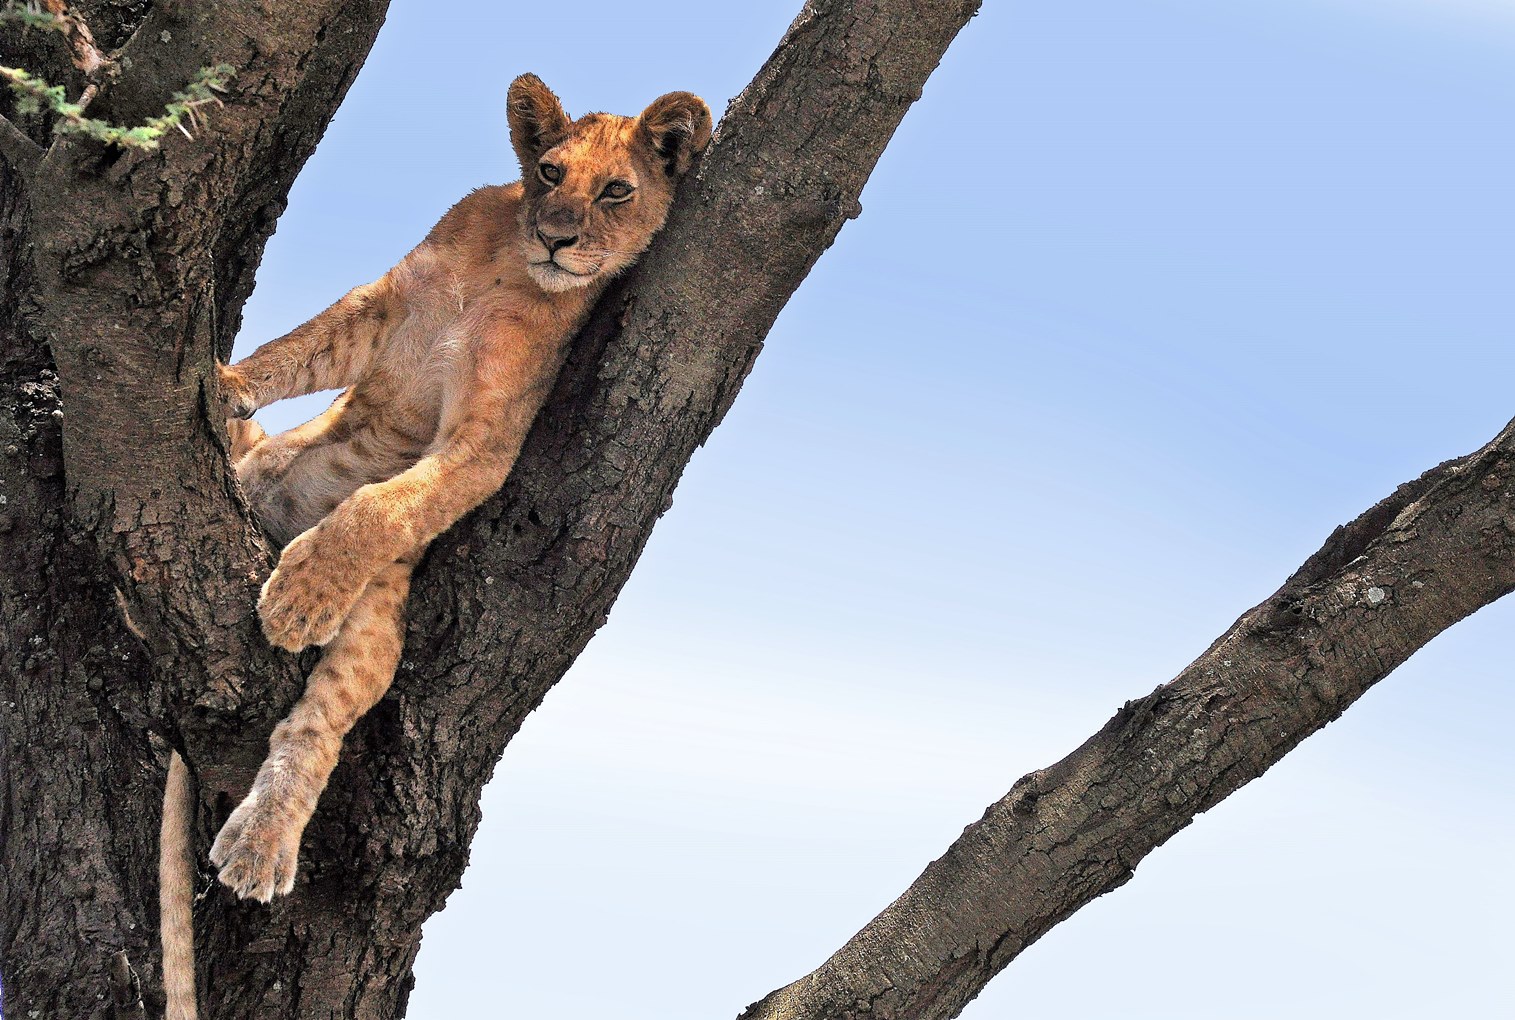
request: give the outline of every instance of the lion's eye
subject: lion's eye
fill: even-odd
[[[619,201],[628,198],[634,190],[633,186],[627,181],[615,180],[606,185],[601,194],[600,198],[612,201]]]
[[[556,185],[562,180],[562,172],[561,168],[555,165],[543,162],[539,164],[538,171],[540,178],[546,183],[550,185]]]

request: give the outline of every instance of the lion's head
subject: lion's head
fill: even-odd
[[[610,278],[632,264],[664,223],[678,180],[711,138],[711,115],[703,99],[684,91],[661,96],[636,118],[594,112],[570,121],[556,96],[535,75],[523,74],[510,85],[507,102],[511,139],[521,163],[524,191],[520,225],[530,277],[546,291],[565,291]]]

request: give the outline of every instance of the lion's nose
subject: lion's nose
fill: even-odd
[[[550,255],[554,254],[559,250],[570,246],[577,242],[578,235],[564,236],[549,235],[538,229],[536,233],[538,238]]]

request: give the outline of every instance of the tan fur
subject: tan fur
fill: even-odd
[[[195,792],[187,766],[175,751],[170,758],[160,832],[159,891],[160,922],[165,990],[168,1003],[165,1020],[197,1020],[195,989],[192,902],[195,873],[192,834]]]
[[[234,467],[251,507],[283,552],[257,606],[267,639],[286,650],[325,645],[303,696],[270,737],[270,751],[248,794],[223,827],[209,853],[222,881],[241,897],[265,901],[294,887],[300,839],[351,726],[385,694],[400,657],[410,574],[429,542],[501,486],[563,362],[566,346],[607,281],[636,261],[666,217],[677,180],[710,138],[710,115],[703,101],[686,92],[663,96],[636,119],[595,113],[570,122],[553,94],[533,75],[513,82],[507,99],[511,136],[523,169],[524,181],[476,190],[450,210],[422,243],[379,281],[353,290],[324,313],[219,374],[233,414],[241,419],[277,400],[323,389],[345,388],[329,410],[302,426],[269,438],[254,423],[230,422]]]

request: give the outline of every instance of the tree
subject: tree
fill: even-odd
[[[96,972],[117,945],[146,973],[152,952],[149,867],[159,777],[143,733],[154,725],[185,746],[211,790],[234,790],[261,752],[262,734],[298,690],[299,671],[263,649],[243,612],[268,561],[230,497],[201,380],[213,349],[223,354],[275,208],[366,48],[376,13],[332,6],[258,29],[238,63],[240,92],[196,146],[173,145],[162,158],[125,156],[74,142],[57,146],[25,195],[7,179],[7,296],[7,361],[23,399],[7,480],[12,506],[7,600],[32,612],[6,631],[18,710],[7,735],[6,777],[46,776],[6,818],[7,993],[26,1007],[88,1016],[100,985],[61,977]],[[727,408],[773,314],[847,214],[877,151],[918,86],[902,83],[903,66],[922,79],[936,56],[887,50],[868,68],[869,27],[897,22],[924,31],[939,12],[817,4],[729,117],[698,187],[645,268],[605,304],[507,491],[435,550],[413,612],[415,676],[349,740],[343,781],[308,838],[313,882],[275,919],[212,899],[202,911],[203,944],[219,969],[207,978],[224,1015],[251,1010],[264,989],[300,978],[306,1013],[340,1002],[342,1015],[384,1015],[403,993],[382,980],[409,965],[419,920],[455,880],[475,818],[477,788],[499,748],[600,622],[692,448]],[[1243,624],[1298,653],[1345,644],[1372,607],[1407,625],[1406,650],[1470,606],[1507,589],[1508,537],[1454,523],[1421,528],[1438,569],[1467,567],[1488,586],[1430,585],[1459,595],[1444,607],[1383,597],[1334,605],[1325,584],[1343,569],[1335,552],[1318,558],[1284,592],[1302,611]],[[1146,815],[1098,875],[1078,869],[1079,888],[1059,897],[1046,882],[1049,916],[980,919],[1003,930],[989,952],[962,954],[983,932],[941,945],[952,973],[895,976],[902,998],[915,980],[943,994],[914,1013],[880,999],[879,1015],[935,1015],[961,1000],[1055,916],[1127,872],[1144,848],[1287,746],[1248,746],[1227,777]],[[195,28],[156,10],[129,46],[172,35],[190,48],[151,83],[102,91],[98,107],[130,123],[212,58],[202,40],[241,39],[236,10]],[[1497,477],[1498,455],[1480,472],[1447,470],[1343,534],[1336,551],[1363,550],[1402,505],[1424,494],[1417,516],[1484,498],[1457,521],[1498,525],[1501,486],[1469,492],[1456,483]],[[1219,720],[1226,705],[1178,689],[1152,699],[1105,735],[1118,750],[1178,733],[1171,721]],[[1057,771],[1014,791],[1000,820],[1076,817],[1077,797]],[[854,161],[848,175],[786,151],[786,127],[820,120],[838,132],[831,149]],[[1284,744],[1335,712],[1393,657],[1360,674],[1331,672],[1332,690]],[[810,989],[859,999],[846,953]],[[792,191],[737,204],[764,180],[765,159],[783,167]],[[303,944],[308,952],[248,957],[216,950],[268,940]],[[115,588],[148,638],[146,652],[121,628]],[[827,49],[849,17],[868,18],[848,48]],[[858,61],[856,82],[817,73],[832,59]],[[44,883],[60,893],[44,909],[14,910]],[[1278,672],[1254,642],[1240,641],[1268,678]],[[260,704],[243,703],[247,678],[273,692]],[[77,820],[64,833],[36,823],[67,811]],[[224,209],[232,231],[203,222],[203,209]],[[1233,733],[1219,727],[1215,751],[1230,754]],[[92,765],[76,776],[57,765],[76,757]],[[59,433],[54,367],[66,401]],[[929,916],[897,909],[882,925]],[[495,674],[512,678],[505,692],[480,682]],[[136,467],[149,450],[162,475]],[[936,29],[938,54],[956,23]],[[1485,552],[1453,541],[1471,533]],[[49,240],[35,260],[25,244]]]

